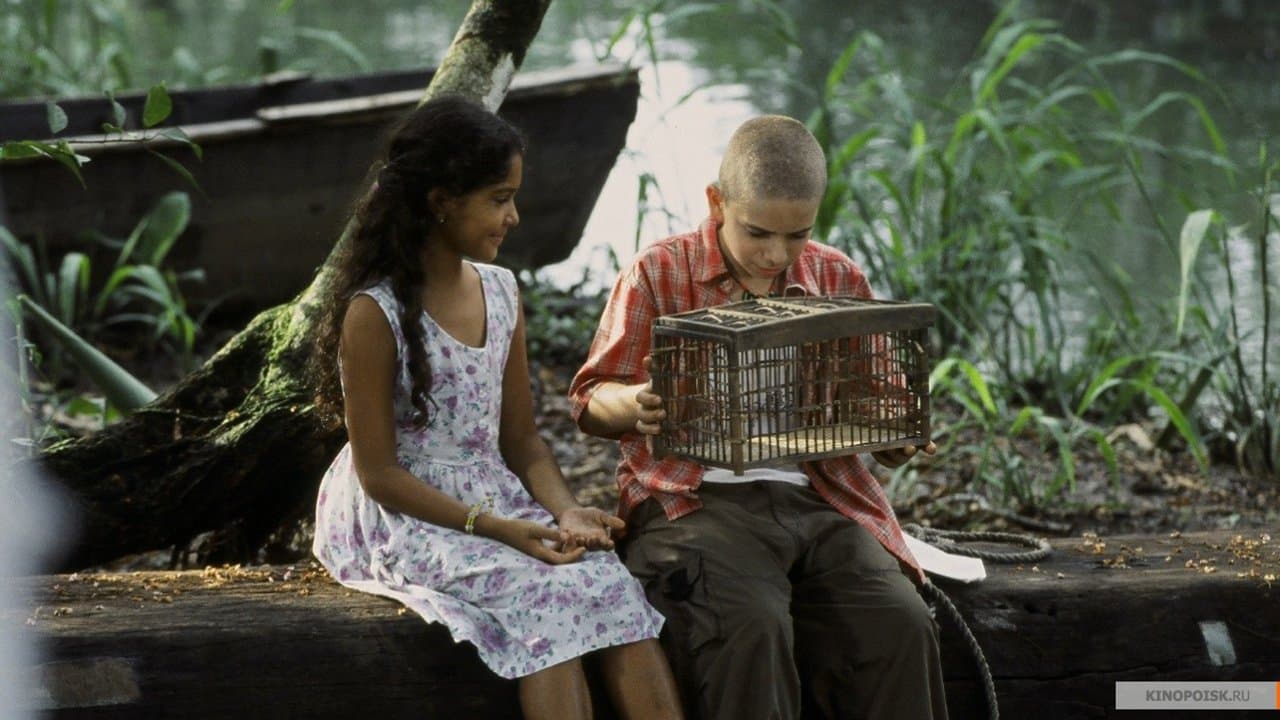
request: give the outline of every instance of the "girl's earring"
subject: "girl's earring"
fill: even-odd
[[[442,216],[439,216],[439,224],[443,224],[447,221],[444,215],[440,215]]]

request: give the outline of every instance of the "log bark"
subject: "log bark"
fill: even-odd
[[[262,312],[199,369],[131,417],[92,436],[54,445],[37,460],[70,490],[78,502],[82,531],[64,563],[69,568],[98,564],[129,553],[186,544],[198,534],[215,530],[219,545],[210,557],[248,557],[287,519],[310,511],[319,477],[346,438],[343,429],[326,425],[312,409],[313,385],[303,369],[316,331],[317,299],[330,276],[328,260],[311,285],[291,302]],[[551,0],[475,0],[440,68],[425,91],[423,101],[445,92],[461,93],[498,107]],[[348,236],[345,232],[328,258],[332,259]]]
[[[513,685],[486,670],[470,643],[455,644],[441,625],[427,625],[392,601],[344,589],[311,565],[160,573],[86,574],[28,579],[24,584],[34,599],[25,614],[0,621],[28,623],[51,655],[28,681],[55,718],[152,717],[217,718],[244,716],[350,717],[352,707],[378,718],[465,717],[477,719],[519,717]],[[1280,543],[1256,532],[1236,537],[1230,533],[1108,538],[1104,549],[1078,539],[1054,541],[1055,555],[1037,566],[988,565],[989,579],[976,585],[946,588],[985,651],[996,683],[1002,718],[1058,719],[1129,717],[1114,710],[1115,681],[1273,681],[1280,676],[1280,586],[1265,577],[1280,570]],[[955,628],[941,617],[944,671],[951,717],[956,720],[988,718],[973,660]],[[597,717],[611,717],[607,704],[597,698]],[[1179,712],[1178,717],[1213,717]]]

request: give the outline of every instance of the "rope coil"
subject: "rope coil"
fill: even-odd
[[[933,545],[951,554],[967,556],[1000,563],[1023,563],[1034,562],[1047,558],[1053,549],[1046,539],[1018,533],[987,531],[959,531],[928,528],[912,523],[901,526],[904,532],[922,541]],[[1030,548],[1029,550],[1018,552],[986,550],[962,546],[961,542],[981,542],[1010,544]]]
[[[1046,539],[1017,533],[986,531],[959,531],[927,528],[915,523],[909,523],[902,526],[904,533],[930,544],[950,554],[967,556],[998,563],[1016,564],[1036,562],[1049,556],[1053,549]],[[977,664],[991,720],[999,720],[998,700],[993,678],[984,653],[957,607],[943,591],[926,578],[922,588],[923,595],[935,602],[960,632]],[[1023,551],[1005,551],[987,550],[962,546],[962,542],[979,542],[1008,544],[1030,548]]]

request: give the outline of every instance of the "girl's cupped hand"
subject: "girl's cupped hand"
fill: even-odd
[[[610,550],[614,548],[613,534],[625,528],[625,523],[621,519],[598,508],[584,507],[575,507],[562,512],[558,520],[561,531],[567,533],[565,548],[583,548],[591,550]]]
[[[532,521],[503,519],[493,533],[494,538],[530,556],[551,564],[564,564],[577,561],[582,557],[586,550],[584,546],[576,546],[570,543],[570,534],[564,530],[545,526]]]

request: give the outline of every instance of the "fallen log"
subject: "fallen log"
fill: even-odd
[[[943,588],[958,606],[983,649],[995,679],[1002,718],[1114,718],[1116,681],[1280,681],[1280,539],[1258,531],[1238,534],[1226,532],[1056,540],[1052,557],[1037,566],[987,565],[989,578],[978,585]],[[944,624],[942,638],[949,702],[953,718],[982,718],[982,688],[958,633]],[[1219,715],[1179,711],[1177,718],[1215,717]],[[1230,717],[1246,717],[1237,710]]]
[[[211,568],[203,571],[60,575],[26,579],[32,602],[22,618],[11,612],[4,622],[26,622],[42,641],[47,661],[33,669],[30,681],[38,706],[57,718],[169,717],[194,718],[259,717],[345,718],[355,713],[380,718],[468,717],[474,719],[519,717],[514,683],[496,678],[484,668],[470,644],[454,644],[441,626],[428,626],[393,602],[343,589],[310,562],[291,566]],[[988,565],[989,579],[977,585],[947,588],[987,655],[1005,718],[1114,718],[1114,682],[1170,680],[1280,681],[1280,541],[1254,532],[1055,540],[1053,556],[1036,566]],[[943,657],[952,718],[986,718],[974,663],[955,629],[943,623]],[[1180,712],[1178,718],[1214,717]],[[601,716],[611,716],[601,700]]]

